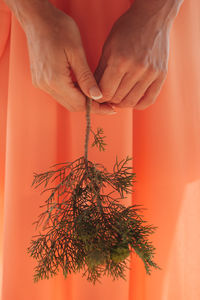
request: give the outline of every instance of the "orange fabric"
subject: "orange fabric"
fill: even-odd
[[[155,104],[143,111],[127,109],[119,110],[117,114],[112,116],[91,115],[92,128],[103,126],[108,144],[106,152],[102,153],[95,149],[89,148],[89,159],[105,164],[108,169],[112,167],[116,156],[122,159],[127,155],[134,157],[134,166],[137,176],[137,180],[135,196],[127,198],[126,204],[138,203],[147,208],[143,216],[158,228],[151,240],[156,248],[155,260],[163,270],[153,270],[151,276],[147,275],[142,261],[132,252],[130,263],[130,268],[127,272],[127,281],[121,280],[114,281],[104,276],[101,284],[91,285],[81,273],[72,274],[66,279],[60,274],[54,278],[33,283],[32,276],[36,262],[26,254],[26,249],[35,232],[32,223],[40,213],[41,196],[39,191],[30,189],[34,173],[46,170],[52,164],[67,161],[72,161],[84,153],[85,113],[72,113],[68,111],[47,94],[32,85],[25,34],[14,16],[0,0],[0,143],[0,165],[1,169],[0,186],[0,207],[1,221],[0,225],[1,289],[2,300],[90,300],[94,299],[115,300],[195,300],[200,299],[199,275],[200,271],[200,228],[199,224],[200,208],[200,86],[198,81],[200,77],[200,58],[199,51],[200,29],[200,2],[196,0],[185,0],[175,21],[170,36],[170,53],[168,75],[161,92]],[[79,25],[90,67],[94,71],[98,61],[103,43],[113,23],[131,5],[129,0],[116,1],[112,0],[56,0],[51,2],[73,17]]]

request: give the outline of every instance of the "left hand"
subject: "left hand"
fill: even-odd
[[[107,102],[115,107],[129,107],[143,110],[154,103],[160,91],[167,74],[168,59],[169,53],[169,29],[171,24],[166,24],[166,22],[161,26],[157,16],[146,16],[144,12],[137,13],[132,7],[116,21],[113,26],[110,33],[107,38],[102,50],[102,54],[95,72],[95,77],[104,97],[96,101],[101,102]]]

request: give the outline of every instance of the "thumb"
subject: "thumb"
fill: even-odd
[[[73,55],[69,58],[68,57],[69,63],[73,71],[77,81],[81,89],[85,95],[95,100],[102,98],[103,96],[98,86],[93,74],[90,69],[87,61],[83,47],[81,47],[73,51]]]

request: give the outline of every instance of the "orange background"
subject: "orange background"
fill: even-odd
[[[168,75],[155,104],[142,111],[128,109],[118,110],[117,115],[109,116],[91,115],[92,128],[103,127],[108,143],[107,149],[103,154],[93,148],[89,149],[89,159],[105,164],[108,169],[112,167],[117,154],[120,159],[128,155],[133,157],[137,180],[135,196],[130,197],[126,200],[126,204],[139,203],[148,209],[143,214],[148,221],[159,228],[151,238],[156,250],[155,260],[163,270],[153,270],[151,276],[147,275],[142,261],[132,252],[130,263],[131,270],[127,272],[127,280],[112,281],[112,278],[102,277],[102,284],[91,285],[80,273],[72,274],[66,279],[60,274],[54,278],[33,283],[32,276],[36,262],[25,253],[34,232],[33,222],[39,214],[41,201],[39,192],[31,189],[33,173],[46,170],[51,165],[65,161],[71,161],[84,154],[85,114],[69,112],[50,96],[32,85],[25,34],[17,20],[2,0],[0,1],[0,212],[0,288],[2,300],[93,300],[176,300],[200,300],[199,276],[200,272],[200,127],[200,2],[196,0],[185,0],[173,25],[170,35],[170,51]],[[130,1],[98,0],[58,0],[51,2],[75,19],[79,26],[90,67],[94,71],[99,59],[103,43],[113,23],[130,6]]]

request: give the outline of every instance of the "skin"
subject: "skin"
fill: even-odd
[[[113,108],[124,108],[128,107],[140,110],[146,109],[155,102],[160,92],[167,75],[169,52],[169,45],[170,31],[173,22],[183,1],[184,0],[135,0],[133,4],[114,24],[104,44],[98,66],[95,72],[95,76],[103,95],[102,99],[96,100],[100,103],[111,103]]]
[[[158,29],[157,24],[153,23],[151,18],[145,19],[142,12],[140,16],[135,10],[129,10],[116,21],[104,45],[99,64],[95,72],[95,76],[102,92],[104,97],[97,102],[107,102],[121,108],[129,107],[137,109],[145,109],[154,103],[166,78],[169,52],[169,29],[168,25],[164,25]]]
[[[145,109],[154,103],[166,78],[169,52],[169,35],[172,22],[178,11],[177,4],[183,0],[153,0],[149,2],[145,0],[135,0],[132,6],[114,24],[104,44],[99,62],[94,75],[89,68],[78,27],[72,18],[52,5],[48,0],[4,0],[19,20],[26,35],[29,55],[32,80],[34,86],[48,93],[69,111],[84,111],[86,107],[86,96],[93,98],[91,105],[91,113],[104,114],[114,113],[112,108],[126,108]],[[95,95],[90,93],[95,86],[96,90]],[[72,75],[76,77],[76,82],[72,82]]]
[[[29,54],[32,82],[34,86],[46,92],[55,98],[57,101],[71,112],[84,111],[86,107],[86,96],[90,97],[89,89],[94,86],[98,89],[96,81],[88,65],[79,30],[77,25],[72,18],[50,4],[39,15],[38,21],[26,21],[23,23],[23,27],[26,34]],[[113,111],[109,104],[101,104],[95,101],[92,101],[91,106],[91,112],[101,114],[112,113]],[[71,76],[72,70],[79,85],[73,83]]]

